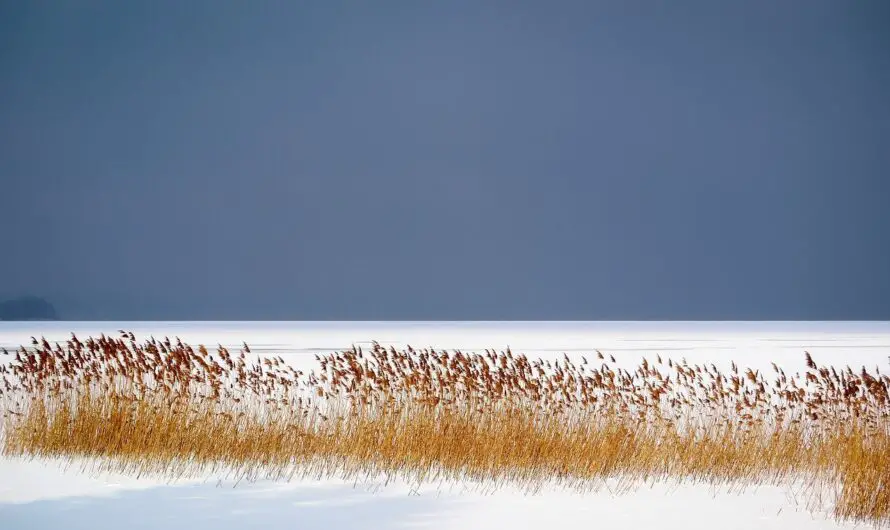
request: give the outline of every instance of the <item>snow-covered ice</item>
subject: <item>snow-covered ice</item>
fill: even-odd
[[[827,514],[811,513],[792,488],[761,487],[736,494],[701,485],[646,485],[631,493],[612,495],[606,491],[584,494],[551,489],[532,496],[505,489],[485,493],[456,486],[414,488],[401,482],[353,484],[335,480],[302,480],[289,483],[233,483],[212,478],[175,482],[82,472],[77,464],[66,468],[59,462],[0,460],[0,528],[7,530],[39,528],[93,529],[146,528],[212,528],[216,530],[231,528],[441,528],[445,529],[502,528],[655,528],[789,529],[854,528],[852,524],[838,524]],[[511,348],[515,352],[543,358],[591,356],[595,349],[615,356],[618,366],[635,367],[643,357],[684,358],[691,364],[708,362],[724,370],[733,359],[742,367],[771,371],[770,361],[793,373],[804,368],[804,351],[810,352],[818,364],[890,369],[890,322],[677,322],[465,322],[46,322],[24,323],[0,322],[0,346],[10,348],[29,343],[31,336],[45,336],[49,342],[66,340],[72,331],[81,338],[102,333],[116,336],[118,328],[135,332],[138,340],[177,336],[190,344],[223,345],[236,350],[245,340],[256,354],[279,354],[297,367],[313,367],[315,353],[327,353],[376,340],[384,345],[424,347],[470,351]]]

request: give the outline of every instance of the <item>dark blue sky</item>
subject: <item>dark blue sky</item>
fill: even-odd
[[[0,190],[4,209],[0,242],[0,295],[44,294],[72,319],[890,319],[890,2],[874,1],[578,1],[320,2],[151,1],[38,2],[21,0],[0,3]]]

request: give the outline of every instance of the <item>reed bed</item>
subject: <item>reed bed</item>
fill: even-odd
[[[596,352],[578,362],[533,360],[509,350],[478,353],[386,348],[375,343],[369,351],[357,348],[316,357],[317,367],[307,374],[288,365],[281,356],[248,360],[249,346],[234,354],[220,345],[215,352],[168,338],[141,342],[124,330],[119,337],[77,338],[53,346],[43,338],[7,354],[12,361],[0,366],[0,398],[4,413],[0,436],[4,455],[89,460],[109,470],[177,477],[226,472],[245,479],[335,476],[350,480],[379,474],[415,481],[470,481],[485,485],[516,484],[532,492],[549,482],[584,491],[610,485],[611,492],[654,481],[689,481],[741,487],[804,482],[817,509],[825,491],[833,492],[832,508],[835,518],[884,525],[890,524],[890,379],[879,370],[821,367],[806,353],[807,371],[791,375],[774,364],[771,376],[733,364],[730,372],[722,373],[715,367],[644,358],[634,372],[615,367],[615,359]]]

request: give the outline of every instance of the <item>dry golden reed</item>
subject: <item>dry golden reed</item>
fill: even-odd
[[[419,481],[476,481],[482,484],[517,484],[531,491],[551,481],[580,490],[597,488],[608,481],[624,490],[651,480],[677,480],[741,486],[806,482],[815,498],[823,489],[835,490],[834,514],[838,519],[890,524],[890,378],[879,373],[820,367],[806,353],[807,371],[790,376],[773,364],[773,379],[751,369],[721,373],[715,367],[646,359],[632,372],[618,368],[600,352],[576,365],[566,356],[558,361],[531,360],[512,351],[472,353],[374,347],[317,356],[318,368],[307,374],[288,365],[280,356],[247,361],[248,345],[235,355],[220,345],[214,353],[166,338],[138,343],[133,334],[122,331],[120,338],[101,337],[51,345],[44,339],[17,350],[11,363],[1,366],[0,399],[3,403],[2,448],[5,455],[88,459],[112,470],[180,477],[227,471],[243,478],[291,479],[296,476],[337,476],[350,479],[379,474]]]

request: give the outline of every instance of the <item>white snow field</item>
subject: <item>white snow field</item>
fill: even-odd
[[[290,529],[381,529],[414,528],[459,529],[583,528],[784,529],[792,530],[858,527],[833,521],[829,513],[811,512],[793,488],[761,487],[739,493],[693,484],[644,484],[635,492],[613,495],[606,490],[583,494],[551,488],[533,496],[503,488],[491,492],[460,485],[426,485],[418,490],[399,482],[346,483],[336,480],[303,480],[286,483],[263,482],[234,484],[219,477],[171,482],[87,472],[65,462],[0,459],[0,530],[57,528],[84,529],[157,528],[167,530],[206,528],[216,530],[249,528]],[[245,340],[255,354],[275,354],[304,369],[315,367],[315,353],[327,353],[377,341],[384,345],[471,351],[511,348],[513,352],[543,358],[592,356],[597,349],[615,358],[619,366],[634,367],[645,357],[713,363],[722,371],[735,361],[742,367],[771,371],[770,361],[791,373],[804,369],[804,350],[820,364],[890,372],[890,322],[301,322],[0,322],[0,347],[15,348],[42,336],[51,342],[66,340],[73,331],[80,338],[103,334],[116,336],[119,329],[135,332],[137,339],[177,337],[190,344],[221,345],[237,350]]]

